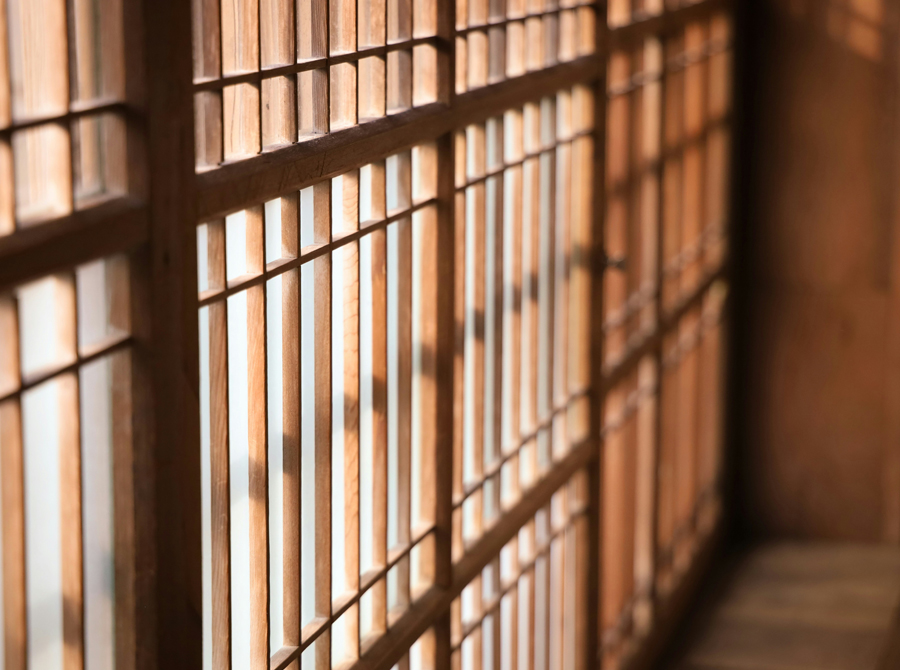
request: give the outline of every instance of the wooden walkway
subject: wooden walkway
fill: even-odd
[[[681,643],[681,652],[662,667],[672,670],[900,670],[900,630],[898,614],[900,599],[900,548],[816,543],[779,543],[760,546],[739,558],[721,580],[721,586],[698,610]]]

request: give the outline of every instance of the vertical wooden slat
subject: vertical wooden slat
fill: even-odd
[[[0,404],[0,504],[0,532],[2,536],[2,566],[4,641],[4,667],[10,670],[26,670],[26,628],[25,557],[23,442],[20,404],[17,398]],[[0,386],[5,392],[17,388],[20,382],[19,367],[19,328],[16,301],[11,295],[2,295],[0,299]]]
[[[22,428],[20,404],[16,399],[0,404],[0,463],[2,475],[2,530],[4,650],[4,667],[10,670],[25,670],[27,637],[26,626],[24,489]]]
[[[329,51],[333,55],[355,51],[357,47],[357,13],[356,0],[330,0],[329,15]]]
[[[330,129],[335,130],[349,127],[356,124],[357,120],[357,69],[354,63],[342,63],[330,67]]]
[[[344,285],[333,289],[342,291],[343,311],[343,388],[344,440],[343,451],[344,483],[343,499],[344,509],[344,528],[337,531],[344,533],[344,579],[347,589],[353,592],[357,591],[359,586],[360,543],[359,456],[359,306],[359,252],[357,242],[341,249]],[[358,619],[344,614],[345,618],[351,619],[346,626],[347,639],[343,642],[349,650],[348,656],[355,659],[359,654],[359,642]],[[354,206],[357,197],[354,193]]]
[[[245,157],[257,153],[261,149],[260,124],[260,88],[254,84],[237,84],[223,89],[223,114],[225,133],[223,143],[224,159]]]
[[[83,561],[81,525],[81,461],[77,377],[71,373],[58,379],[60,454],[60,485],[62,544],[63,633],[64,649],[63,662],[65,670],[78,670],[84,666],[84,613],[83,590]]]
[[[250,656],[251,670],[267,670],[269,658],[269,607],[268,514],[268,468],[267,449],[266,352],[265,285],[251,287],[247,292],[247,317],[249,425],[249,486],[250,554]],[[261,234],[258,234],[260,245],[256,254],[260,261],[262,256]],[[255,228],[261,233],[261,216]],[[247,227],[251,228],[250,215],[248,211]],[[248,247],[248,260],[253,250]]]
[[[704,129],[706,112],[706,76],[707,60],[688,64],[684,72],[684,138],[683,157],[684,183],[682,231],[682,243],[681,252],[688,258],[682,275],[681,290],[685,295],[699,284],[702,264],[701,234],[705,224],[705,182],[703,178],[705,161],[705,143],[700,140]],[[701,22],[688,24],[685,30],[684,52],[688,56],[695,54],[704,47],[706,40],[706,26]]]
[[[316,557],[315,578],[316,582],[315,611],[317,618],[328,618],[331,614],[332,586],[332,568],[331,551],[332,525],[331,399],[331,259],[328,255],[314,260],[315,282],[315,455],[316,508],[315,513]],[[316,670],[331,670],[331,647],[330,632],[324,632],[316,644]],[[330,225],[330,209],[318,206],[327,203],[327,198],[323,196],[316,200],[317,236],[325,225]]]
[[[384,0],[358,0],[358,33],[357,42],[360,49],[372,46],[379,46],[385,44],[385,29],[386,9]]]
[[[68,106],[69,98],[67,57],[68,53],[67,17],[65,4],[52,0],[7,0],[10,74],[12,89],[12,115],[14,119],[65,113]]]
[[[437,211],[431,207],[415,214],[413,220],[413,253],[414,281],[413,285],[418,323],[414,326],[418,335],[413,342],[420,369],[415,370],[414,395],[418,400],[413,410],[417,414],[418,440],[414,439],[413,448],[418,450],[418,468],[413,474],[419,478],[419,498],[417,508],[413,510],[414,520],[413,539],[417,539],[423,530],[434,526],[437,501],[437,481],[443,474],[437,470],[437,440],[436,427],[437,397],[437,314],[438,286],[437,261],[438,257],[437,238]],[[431,572],[435,566],[421,566],[420,571]]]
[[[141,373],[135,370],[132,351],[114,354],[110,361],[111,377],[111,401],[110,414],[113,418],[112,442],[113,536],[113,555],[116,559],[114,583],[115,587],[114,613],[115,619],[113,640],[115,644],[114,656],[117,669],[132,670],[136,667],[136,654],[139,634],[136,618],[138,592],[136,586],[137,560],[136,524],[135,451],[145,446],[136,441],[136,420],[144,409],[142,397],[135,398],[133,388]]]
[[[296,80],[292,77],[279,77],[264,78],[261,84],[262,113],[261,126],[261,143],[263,150],[291,144],[297,136],[297,127],[296,118],[298,109],[295,101],[296,89]]]
[[[603,335],[603,293],[604,269],[601,263],[603,252],[606,173],[605,169],[607,114],[606,96],[608,85],[606,77],[601,75],[600,80],[577,97],[573,91],[573,130],[587,129],[586,110],[581,107],[593,106],[593,137],[573,142],[573,191],[579,195],[572,213],[572,262],[571,291],[573,302],[585,298],[592,306],[591,317],[583,320],[589,332],[587,346],[583,349],[578,322],[572,323],[570,365],[586,354],[588,361],[581,360],[581,365],[588,368],[587,378],[592,387],[589,416],[589,435],[594,444],[594,457],[587,469],[588,498],[587,502],[586,563],[586,620],[585,651],[587,667],[594,667],[602,661],[602,625],[600,608],[605,598],[600,579],[605,566],[601,546],[601,516],[604,512],[602,499],[605,476],[602,454],[601,432],[602,428],[601,395],[605,346]],[[606,53],[607,21],[603,20],[607,12],[607,1],[600,0],[596,8],[598,19],[593,48],[598,53]],[[584,379],[584,372],[573,366],[570,370],[570,388],[577,387],[579,378]],[[589,168],[590,174],[583,176],[579,174],[577,161]],[[591,156],[585,156],[585,144],[591,148]],[[585,203],[590,211],[581,211]]]
[[[456,257],[454,218],[455,199],[452,167],[455,161],[454,142],[452,134],[447,134],[437,141],[437,174],[436,193],[438,201],[434,235],[435,252],[433,281],[436,289],[434,312],[434,334],[435,415],[435,503],[434,518],[436,530],[435,549],[435,586],[446,588],[452,580],[452,510],[455,478],[454,443],[455,390],[453,382],[456,362],[455,353],[457,284],[454,280]],[[435,670],[450,670],[451,615],[449,611],[435,623]],[[449,29],[449,3],[445,3],[440,18],[442,27]]]
[[[661,224],[663,228],[662,262],[666,268],[674,268],[681,248],[683,163],[681,152],[683,139],[684,73],[678,70],[673,71],[666,66],[666,72],[663,80],[664,94],[663,102],[665,113],[663,117],[664,135],[663,140],[664,163],[662,177],[662,196],[663,200]],[[662,298],[662,308],[667,310],[673,307],[678,298],[680,290],[680,274],[677,269],[666,272],[661,286]],[[665,51],[666,63],[681,53],[682,39],[676,35],[666,40]]]
[[[285,646],[299,646],[301,629],[300,598],[301,525],[300,492],[301,435],[300,437],[300,270],[296,270],[282,275],[282,346],[283,414],[283,497],[284,587],[283,606],[284,625],[283,638]]]
[[[294,42],[295,30],[294,2],[290,2],[283,0],[259,0],[259,24],[260,64],[263,68],[278,65],[284,65],[293,62],[295,58],[295,46]]]
[[[387,39],[388,43],[394,43],[410,39],[412,34],[412,17],[413,13],[412,0],[387,0]]]
[[[466,307],[465,292],[466,238],[465,196],[464,192],[455,192],[453,250],[454,264],[453,301],[454,327],[453,398],[453,420],[452,445],[453,449],[452,484],[452,499],[455,503],[461,500],[464,492],[463,481],[464,447],[464,416],[465,384],[464,380],[465,360],[465,333]],[[453,515],[452,542],[453,560],[457,559],[461,556],[463,547],[461,510],[457,509]],[[457,167],[462,157],[456,159]]]
[[[221,76],[221,13],[220,0],[192,0],[193,48],[193,71],[194,79],[215,78]],[[196,151],[198,165],[217,165],[222,159],[222,92],[199,92],[195,97]]]
[[[385,566],[387,562],[387,508],[388,502],[387,480],[388,474],[387,435],[388,431],[387,384],[387,265],[386,230],[377,230],[372,233],[372,319],[373,323],[372,346],[373,391],[372,395],[373,427],[372,443],[373,447],[372,469],[373,477],[373,565]],[[378,631],[385,631],[387,620],[387,600],[385,580],[380,580],[373,587],[373,628]]]
[[[192,0],[193,54],[193,74],[195,79],[221,76],[221,13],[220,0]]]
[[[672,545],[675,525],[675,460],[677,451],[678,409],[677,369],[672,365],[665,364],[660,371],[659,409],[660,407],[657,477],[656,565],[658,591],[665,596],[670,586]],[[670,356],[676,336],[663,337],[661,349],[663,362]]]
[[[7,0],[0,0],[0,128],[4,128],[9,125],[11,118],[11,101],[9,49]]]
[[[485,343],[491,347],[491,356],[485,361],[492,371],[492,388],[488,389],[492,397],[493,413],[486,418],[486,430],[489,436],[489,448],[485,456],[485,464],[493,466],[500,460],[502,446],[503,376],[503,337],[504,255],[504,215],[503,182],[502,177],[491,177],[485,185],[493,199],[493,209],[487,213],[493,233],[493,273],[491,277],[493,292],[486,296],[486,305],[490,303],[492,312],[491,341]],[[499,510],[502,488],[499,484],[495,489],[494,508]],[[498,146],[502,148],[502,124],[498,123],[499,131]],[[499,160],[502,161],[502,149]],[[490,204],[490,198],[486,204]]]
[[[223,74],[253,71],[259,68],[260,49],[259,38],[259,0],[221,0],[222,67]]]
[[[522,245],[523,232],[522,224],[523,180],[522,167],[518,165],[506,170],[504,176],[505,195],[510,219],[506,225],[510,239],[507,259],[509,270],[506,281],[509,283],[504,300],[506,319],[504,330],[505,347],[510,351],[507,359],[509,363],[505,373],[508,378],[507,384],[509,399],[504,404],[507,414],[503,442],[504,454],[518,448],[522,422],[521,401],[521,365],[522,349],[521,343],[523,282]],[[518,146],[521,154],[521,124],[509,129],[510,114],[508,115],[505,130],[513,135],[512,143]],[[508,156],[507,161],[514,160],[514,156]],[[514,115],[520,120],[518,112]]]
[[[676,489],[676,529],[674,561],[676,569],[679,573],[688,567],[694,547],[692,539],[693,535],[692,517],[697,485],[697,416],[698,412],[697,391],[698,374],[696,348],[692,347],[682,357],[678,365],[678,410],[677,455],[674,474]],[[684,317],[678,327],[679,336],[683,347],[696,331],[699,324],[699,316],[695,309]]]
[[[624,574],[626,570],[625,543],[625,513],[627,484],[626,475],[627,445],[621,423],[625,409],[626,389],[620,386],[607,392],[604,404],[604,421],[610,428],[603,442],[602,524],[601,623],[604,636],[604,667],[616,658],[615,651],[612,645],[616,645],[614,633],[626,597],[624,593],[627,588]]]
[[[228,390],[227,301],[220,301],[209,306],[210,358],[210,451],[212,538],[211,542],[213,603],[211,615],[213,620],[213,670],[229,670],[231,666],[231,629],[230,504]],[[222,243],[221,251],[222,265],[224,269],[224,224],[221,228]]]
[[[398,239],[398,367],[397,414],[398,478],[397,507],[398,547],[407,547],[411,541],[411,454],[412,382],[412,222],[408,216],[396,222]],[[397,565],[398,598],[401,605],[408,605],[410,596],[410,561],[404,560]]]
[[[471,407],[472,443],[464,469],[472,478],[466,484],[484,481],[484,448],[485,426],[484,418],[485,350],[485,225],[486,204],[484,183],[479,183],[466,189],[466,238],[467,292],[473,296],[466,316],[472,325],[467,327],[473,338],[471,350],[467,346],[467,355],[472,357],[472,386],[466,390],[472,394]],[[484,517],[484,488],[471,498],[475,527],[470,530],[476,538],[481,535]],[[470,144],[475,144],[476,176],[484,173],[484,139],[483,128],[479,126],[480,131]]]
[[[308,2],[297,3],[297,37],[296,41],[298,62],[327,55],[328,31],[327,13],[328,9],[327,0],[312,0]]]

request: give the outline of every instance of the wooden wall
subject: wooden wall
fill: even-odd
[[[892,0],[755,0],[745,67],[754,83],[747,103],[745,192],[743,285],[747,309],[738,352],[742,449],[738,463],[745,517],[753,531],[766,535],[864,540],[897,540],[900,535],[900,486],[896,459],[900,450],[900,354],[900,319],[897,197],[900,186],[896,170],[898,115],[894,112],[898,51],[895,37],[899,2]]]

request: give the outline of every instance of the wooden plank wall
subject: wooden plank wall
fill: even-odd
[[[897,44],[898,6],[889,0],[794,2],[787,0],[748,3],[754,23],[747,62],[756,83],[745,111],[750,182],[743,192],[750,212],[746,221],[746,265],[742,283],[749,303],[739,358],[746,380],[740,414],[744,447],[738,464],[746,519],[752,532],[796,537],[900,541],[900,405],[898,355],[900,348],[900,303],[898,299],[900,219],[897,215]]]

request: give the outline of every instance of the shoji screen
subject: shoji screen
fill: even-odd
[[[659,2],[637,6],[611,1],[608,13],[614,39],[608,62],[604,249],[608,257],[603,289],[603,361],[605,393],[602,402],[601,658],[603,668],[625,667],[634,657],[711,541],[721,510],[721,488],[724,339],[725,264],[727,255],[732,26],[727,10],[691,5],[692,14],[676,26],[665,21],[672,13]]]
[[[143,375],[134,344],[146,331],[134,308],[147,279],[140,272],[146,238],[146,169],[141,160],[141,79],[129,42],[141,42],[133,22],[134,8],[118,0],[7,0],[0,2],[0,521],[2,576],[0,662],[9,670],[32,668],[130,668],[137,662],[138,626],[137,548],[144,537],[135,506],[144,484],[136,480],[136,467],[146,456],[147,407],[138,388]]]
[[[628,662],[717,524],[720,433],[721,321],[727,222],[730,18],[724,2],[699,2],[685,7],[617,0],[606,6],[567,0],[330,0],[194,0],[194,123],[199,217],[196,228],[201,440],[203,666],[210,669],[450,667],[462,669],[589,668],[595,653],[607,668]]]
[[[523,670],[627,666],[637,661],[718,529],[730,149],[730,8],[727,0],[191,0],[0,0],[0,495],[2,654],[6,668],[406,669]]]

